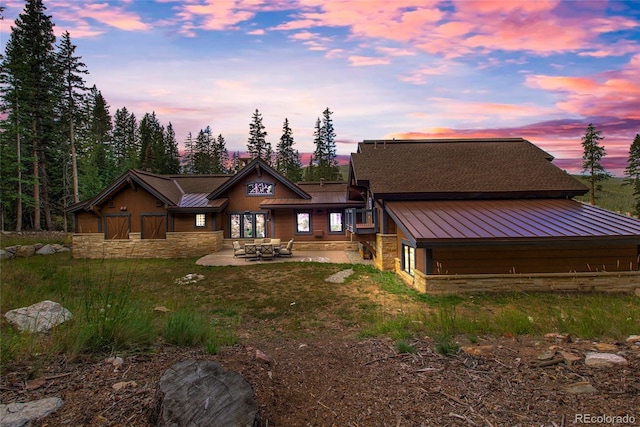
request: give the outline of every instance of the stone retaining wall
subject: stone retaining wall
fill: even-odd
[[[73,244],[73,258],[105,259],[110,258],[185,258],[202,256],[222,249],[223,235],[222,231],[214,232],[167,232],[166,239],[140,239],[140,233],[129,233],[129,240],[105,240],[103,233],[81,234],[74,234],[72,238]]]
[[[420,292],[435,295],[471,293],[526,292],[605,292],[634,294],[640,296],[640,271],[613,272],[557,273],[482,275],[426,275],[417,270],[414,277],[401,271],[400,260],[396,258],[396,272],[403,281]]]
[[[322,242],[316,241],[299,241],[294,239],[294,245],[293,247],[294,251],[324,251],[322,250],[331,251],[354,251],[358,249],[357,242],[345,241],[326,241]],[[225,239],[222,248],[231,249],[234,241],[238,240],[243,247],[245,243],[253,243],[253,239]],[[281,241],[281,246],[286,246],[287,241]]]

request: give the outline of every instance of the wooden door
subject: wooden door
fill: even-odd
[[[146,215],[141,217],[142,218],[142,222],[141,239],[166,239],[166,217],[163,215]]]
[[[119,215],[115,216],[105,216],[105,240],[125,239],[129,239],[130,221],[130,216],[126,215]]]

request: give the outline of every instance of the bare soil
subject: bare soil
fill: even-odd
[[[615,416],[631,415],[640,424],[640,346],[632,343],[613,343],[617,352],[628,360],[628,365],[608,368],[585,367],[584,356],[588,351],[597,351],[593,342],[557,338],[503,337],[466,345],[455,355],[443,356],[434,351],[435,343],[429,338],[412,342],[415,353],[397,354],[393,342],[382,339],[355,340],[349,331],[332,331],[300,339],[248,337],[242,345],[225,348],[217,355],[207,355],[198,350],[161,347],[151,354],[124,355],[124,363],[117,368],[102,357],[59,359],[47,366],[36,368],[33,363],[18,363],[2,376],[0,397],[3,403],[34,400],[59,395],[64,401],[64,406],[55,413],[38,422],[35,426],[146,426],[158,380],[167,368],[185,358],[208,358],[218,361],[227,369],[241,373],[253,386],[259,411],[259,426],[550,426],[573,425],[580,414]],[[588,382],[598,391],[590,393],[573,394],[566,390],[568,386]],[[256,358],[256,349],[264,352],[272,360],[268,363]],[[546,360],[539,359],[548,350],[554,357]],[[126,385],[117,391],[117,383]]]

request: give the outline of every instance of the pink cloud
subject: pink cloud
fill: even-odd
[[[386,58],[373,57],[361,56],[348,56],[352,66],[364,66],[385,65],[390,64],[390,60]]]
[[[634,119],[640,119],[640,54],[631,58],[630,62],[621,71],[612,71],[587,77],[546,76],[542,75],[529,76],[526,80],[527,85],[562,94],[564,97],[556,104],[558,108],[570,113],[582,116],[613,116]]]
[[[121,8],[115,7],[105,3],[84,4],[76,10],[77,16],[84,18],[90,18],[112,27],[122,30],[129,31],[143,31],[152,28],[149,24],[144,23],[138,15],[132,12],[129,12]]]

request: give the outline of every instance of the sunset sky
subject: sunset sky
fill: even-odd
[[[274,149],[282,133],[284,119],[288,117],[299,152],[313,152],[313,128],[326,106],[332,110],[339,155],[349,155],[363,139],[478,137],[524,137],[556,157],[555,164],[573,173],[581,172],[581,139],[590,121],[602,132],[607,155],[603,163],[610,172],[622,177],[632,140],[640,130],[640,1],[556,1],[300,0],[125,0],[121,1],[43,0],[59,37],[66,29],[88,69],[87,85],[97,85],[114,112],[125,106],[140,119],[147,112],[154,112],[164,126],[171,122],[181,145],[190,131],[195,135],[208,125],[216,135],[224,135],[229,151],[245,151],[252,114],[258,108]],[[8,0],[0,28],[0,44],[3,50],[15,18],[23,11],[24,1]]]

